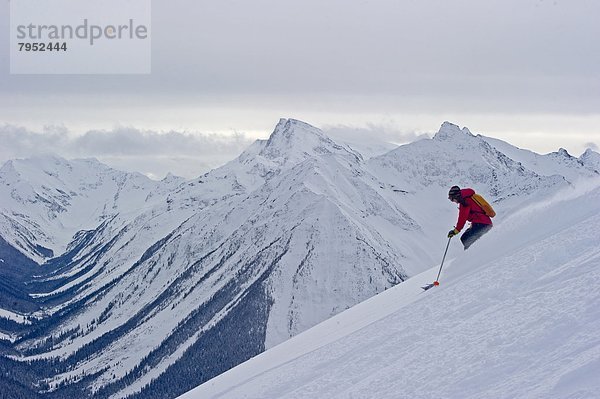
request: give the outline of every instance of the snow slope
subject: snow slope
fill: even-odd
[[[449,263],[442,275],[440,286],[423,293],[419,286],[435,278],[437,266],[330,319],[181,396],[185,399],[208,398],[479,398],[594,398],[600,389],[600,337],[600,285],[595,283],[600,277],[600,180],[580,181],[577,186],[564,189],[548,201],[532,204],[500,224],[474,247]]]

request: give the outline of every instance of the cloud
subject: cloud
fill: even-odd
[[[354,142],[359,142],[376,141],[397,144],[409,143],[424,138],[428,138],[432,136],[431,134],[409,130],[401,130],[392,123],[369,123],[361,127],[344,125],[342,124],[324,126],[323,131],[332,137]]]
[[[134,98],[158,97],[168,102],[183,98],[188,103],[199,96],[214,101],[240,95],[254,103],[257,97],[288,97],[287,104],[299,97],[306,102],[311,97],[334,94],[344,97],[347,112],[351,113],[352,97],[365,96],[377,99],[369,109],[376,110],[382,106],[447,111],[570,113],[587,114],[600,108],[597,39],[600,29],[596,16],[600,13],[600,2],[527,2],[516,0],[497,2],[441,2],[437,1],[405,2],[391,0],[351,2],[340,0],[323,1],[307,0],[298,3],[264,0],[259,2],[227,1],[206,3],[190,0],[175,0],[167,2],[153,2],[154,27],[162,29],[153,38],[152,74],[145,76],[132,75],[54,76],[21,76],[8,74],[8,62],[0,64],[0,84],[10,105],[26,95],[28,101],[46,99],[45,106],[52,102],[51,97],[82,93],[91,102],[117,94],[121,108],[130,108]],[[0,18],[0,28],[9,31],[9,18]],[[9,2],[0,2],[0,13],[8,15]],[[8,40],[0,41],[0,49],[8,55]]]
[[[8,124],[0,125],[0,138],[2,142],[0,149],[0,162],[15,158],[24,158],[44,154],[54,154],[67,158],[81,158],[94,157],[116,168],[131,171],[138,171],[159,179],[169,172],[189,178],[197,176],[234,158],[254,141],[242,133],[224,134],[174,131],[160,132],[149,130],[142,130],[131,127],[117,127],[111,130],[90,130],[81,135],[75,135],[63,126],[48,126],[39,131],[34,131],[21,127]]]

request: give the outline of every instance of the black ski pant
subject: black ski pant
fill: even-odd
[[[492,225],[490,224],[473,223],[462,235],[460,239],[463,244],[465,250],[469,248],[473,243],[486,233],[492,228]]]

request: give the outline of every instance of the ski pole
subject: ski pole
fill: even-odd
[[[444,254],[440,267],[437,277],[433,284],[436,286],[440,285],[439,284],[439,280],[438,282],[440,276],[445,259],[449,246],[452,237],[449,237],[448,241]]]

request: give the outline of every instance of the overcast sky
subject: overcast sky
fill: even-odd
[[[103,134],[104,146],[97,147],[98,158],[131,168],[138,162],[140,171],[159,175],[197,154],[200,159],[180,170],[211,167],[230,159],[252,139],[267,137],[280,117],[293,117],[326,129],[356,131],[396,142],[435,132],[445,119],[482,134],[506,140],[518,146],[544,153],[564,147],[577,156],[586,148],[600,146],[600,23],[600,1],[484,0],[460,1],[238,0],[173,0],[152,2],[152,73],[148,75],[103,75],[91,76],[9,75],[9,58],[0,57],[0,131],[4,142],[0,157],[24,156],[42,146],[55,133],[70,141],[63,155],[83,154],[94,157],[96,147],[79,147]],[[0,52],[8,54],[8,1],[0,5]],[[140,142],[148,141],[148,156],[172,160],[149,172],[141,163]],[[165,145],[161,133],[178,144]]]

